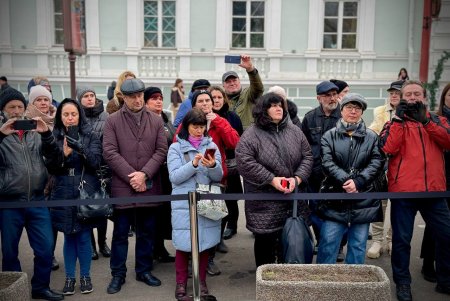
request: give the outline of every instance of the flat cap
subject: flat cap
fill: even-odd
[[[196,89],[206,89],[210,87],[211,85],[209,81],[205,79],[196,79],[198,80],[194,81],[192,86],[191,91],[194,91]]]
[[[134,78],[130,79],[128,79],[123,82],[121,86],[121,91],[123,95],[130,95],[136,93],[142,92],[145,90],[145,86],[142,80]]]
[[[405,81],[403,80],[398,80],[400,81],[395,81],[391,83],[389,88],[387,90],[388,92],[395,91],[401,91],[401,89]]]
[[[359,105],[362,109],[364,111],[365,111],[367,107],[367,103],[365,99],[362,95],[355,93],[349,93],[342,99],[341,104],[341,111],[345,105],[349,103],[355,103]]]
[[[319,95],[324,94],[332,90],[338,91],[339,89],[340,88],[333,83],[329,81],[323,81],[317,85],[316,88],[316,94]]]

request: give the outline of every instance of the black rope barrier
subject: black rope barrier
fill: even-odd
[[[422,199],[445,198],[450,198],[450,191],[444,191],[442,192],[375,192],[353,193],[292,193],[288,194],[270,193],[227,194],[200,194],[200,199],[244,200],[277,200],[281,201],[296,200],[349,200],[372,199]],[[17,208],[46,207],[58,207],[84,205],[90,205],[113,204],[117,205],[126,204],[156,203],[185,200],[188,200],[188,194],[179,194],[177,195],[162,195],[142,196],[124,197],[101,199],[81,199],[59,200],[37,201],[4,201],[0,200],[0,209]]]

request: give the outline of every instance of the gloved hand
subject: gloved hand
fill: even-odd
[[[66,135],[65,138],[66,136],[67,145],[74,150],[82,154],[84,153],[84,147],[80,139],[77,140],[71,137]]]
[[[406,111],[408,110],[408,104],[406,100],[402,99],[401,98],[400,102],[397,107],[396,110],[395,114],[398,118],[403,119]]]
[[[408,114],[408,116],[417,121],[423,123],[421,124],[426,124],[429,120],[426,113],[427,111],[426,106],[423,102],[417,101],[415,103],[415,110]]]

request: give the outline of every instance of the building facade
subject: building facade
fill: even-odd
[[[176,78],[182,78],[188,91],[192,82],[199,78],[205,78],[216,84],[220,84],[222,73],[228,70],[238,71],[245,85],[247,78],[242,69],[234,65],[223,63],[226,54],[238,55],[242,53],[251,55],[262,77],[266,89],[273,85],[280,85],[287,90],[289,98],[296,102],[302,115],[317,104],[314,87],[319,81],[332,78],[342,79],[349,83],[352,91],[362,93],[369,101],[369,107],[383,105],[389,83],[396,80],[400,68],[407,68],[410,78],[418,78],[422,29],[423,1],[418,0],[152,0],[84,0],[87,54],[77,57],[76,66],[77,85],[92,85],[101,98],[106,98],[106,87],[124,70],[131,70],[148,85],[162,86],[165,96],[165,108],[169,105],[169,92]],[[62,11],[62,0],[1,0],[0,21],[0,74],[8,77],[10,84],[26,93],[27,82],[35,75],[45,75],[50,79],[56,100],[70,96],[69,63],[63,46]],[[429,81],[433,79],[434,70],[443,50],[450,50],[450,0],[442,0],[439,17],[433,20],[430,50]],[[450,61],[444,67],[441,86],[450,81]],[[373,117],[366,113],[368,120]]]

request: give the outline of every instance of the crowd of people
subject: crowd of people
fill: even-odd
[[[123,72],[108,90],[108,104],[98,99],[94,88],[81,86],[77,90],[77,99],[66,98],[59,103],[53,99],[50,82],[44,77],[34,77],[28,84],[28,98],[7,84],[6,77],[0,77],[0,198],[4,201],[49,201],[80,198],[80,186],[92,195],[102,187],[112,197],[140,197],[153,195],[184,194],[202,184],[221,183],[227,193],[270,193],[289,194],[297,190],[316,193],[340,192],[343,200],[311,200],[298,202],[298,214],[313,228],[317,242],[317,264],[332,264],[343,260],[345,264],[365,264],[365,257],[378,258],[384,250],[384,223],[387,199],[346,200],[345,193],[379,191],[379,181],[387,181],[389,192],[424,192],[448,190],[450,170],[450,82],[443,90],[437,114],[429,111],[424,84],[409,79],[406,70],[400,72],[399,79],[389,84],[386,104],[374,109],[374,121],[369,125],[364,124],[363,115],[368,106],[365,96],[350,92],[351,88],[345,81],[334,79],[318,83],[316,87],[318,106],[310,111],[300,121],[295,103],[289,100],[285,90],[279,86],[272,86],[264,95],[264,86],[250,56],[242,55],[240,67],[247,73],[250,85],[243,89],[238,73],[229,70],[222,75],[222,86],[211,86],[208,79],[197,79],[186,98],[183,81],[178,78],[171,91],[172,122],[163,110],[163,93],[159,87],[148,87],[130,71]],[[81,221],[76,206],[0,209],[2,271],[21,271],[18,250],[21,233],[25,227],[35,258],[31,285],[33,299],[63,300],[65,296],[75,294],[77,281],[81,294],[93,292],[95,280],[90,275],[91,261],[102,255],[110,258],[111,279],[106,290],[108,294],[119,293],[126,280],[129,236],[136,235],[134,272],[137,280],[153,287],[162,285],[160,279],[152,273],[154,261],[175,263],[175,298],[182,301],[188,294],[187,286],[191,253],[189,213],[187,200],[180,201],[118,204],[114,206],[111,248],[107,244],[107,217]],[[448,199],[431,199],[396,199],[391,201],[391,228],[387,232],[387,249],[391,257],[393,274],[398,301],[412,300],[409,268],[410,246],[415,216],[418,210],[427,223],[422,248],[424,279],[437,282],[436,292],[450,295],[450,213]],[[254,234],[254,258],[256,266],[284,261],[281,249],[281,233],[287,218],[292,215],[292,202],[272,200],[245,200],[246,227]],[[229,252],[225,241],[237,234],[238,200],[226,201],[228,216],[220,220],[198,217],[200,293],[208,296],[207,275],[220,275],[220,268],[214,261],[216,252]],[[58,231],[64,233],[63,256],[66,281],[62,290],[50,290],[50,272],[60,266],[53,255]],[[34,120],[34,128],[22,129],[18,125],[21,119]],[[164,240],[171,240],[176,251],[174,256],[165,249]],[[374,240],[366,252],[371,222]],[[77,260],[79,264],[79,279],[76,275]],[[97,228],[97,243],[93,232]]]

